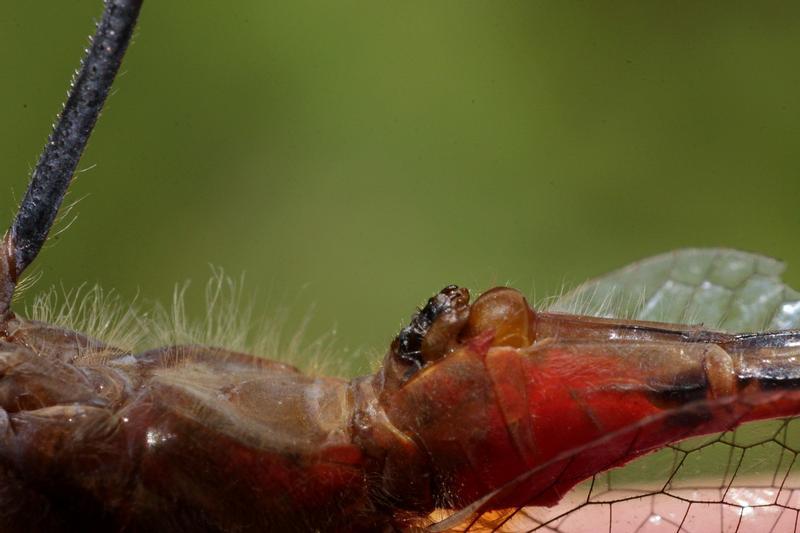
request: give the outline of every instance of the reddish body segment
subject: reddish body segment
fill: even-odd
[[[441,293],[399,334],[378,374],[347,381],[306,376],[291,367],[252,356],[197,346],[167,348],[139,354],[126,353],[71,332],[15,318],[6,320],[0,355],[0,469],[4,481],[0,495],[0,529],[6,531],[95,529],[137,531],[373,530],[417,524],[436,508],[465,509],[464,515],[501,508],[555,504],[576,482],[686,436],[727,430],[746,420],[796,414],[800,411],[793,363],[800,334],[785,333],[739,336],[640,322],[618,322],[568,315],[536,314],[515,290],[490,290],[470,307],[466,290],[450,287]]]

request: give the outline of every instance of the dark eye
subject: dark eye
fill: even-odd
[[[425,306],[413,315],[409,324],[400,331],[392,345],[392,352],[397,361],[407,366],[406,379],[430,363],[439,359],[448,353],[451,347],[456,344],[460,333],[469,318],[469,290],[450,284],[428,300]]]

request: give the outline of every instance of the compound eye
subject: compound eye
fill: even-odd
[[[493,332],[491,346],[506,346],[520,348],[529,346],[535,341],[535,314],[521,293],[513,289],[502,287],[498,287],[483,293],[472,305],[464,335],[466,337],[474,337],[489,332]]]
[[[457,343],[460,333],[469,318],[469,291],[451,284],[427,301],[425,306],[411,317],[410,324],[401,330],[392,345],[392,351],[396,359],[409,367],[405,377],[408,377],[428,364],[439,359],[448,353]]]

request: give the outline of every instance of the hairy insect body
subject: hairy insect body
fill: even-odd
[[[245,354],[201,346],[168,347],[138,354],[124,352],[70,331],[16,318],[8,319],[0,351],[0,469],[6,481],[0,493],[0,530],[250,531],[277,530],[366,531],[419,525],[436,508],[462,509],[469,513],[531,505],[554,505],[569,488],[588,477],[681,438],[727,430],[744,421],[796,413],[800,406],[795,380],[772,381],[769,370],[797,356],[796,338],[781,334],[740,337],[688,329],[671,330],[645,322],[616,323],[567,315],[536,314],[517,291],[496,288],[469,305],[466,290],[448,287],[418,332],[423,341],[432,331],[435,342],[419,342],[424,358],[409,358],[405,345],[396,338],[379,373],[350,381],[308,376],[289,366]],[[693,339],[676,344],[678,335]]]
[[[365,505],[369,504],[363,481],[363,454],[351,442],[349,427],[351,402],[346,381],[305,376],[291,367],[263,359],[211,348],[175,347],[137,355],[125,353],[106,354],[101,364],[96,354],[109,350],[98,343],[87,349],[87,340],[79,335],[17,320],[14,332],[0,347],[3,366],[1,461],[14,486],[6,485],[0,508],[3,531],[114,530],[201,531],[346,529],[341,512],[351,506],[347,521],[353,520],[354,529],[366,529]],[[16,511],[14,502],[37,502],[39,511],[31,515]],[[42,340],[41,332],[62,337],[55,342]],[[38,338],[36,349],[28,346],[30,338]]]

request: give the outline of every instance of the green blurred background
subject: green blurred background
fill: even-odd
[[[648,255],[686,246],[730,246],[778,257],[789,263],[788,283],[800,286],[800,98],[800,3],[479,2],[185,2],[148,0],[116,89],[85,156],[71,199],[86,197],[78,206],[79,219],[36,263],[43,276],[37,288],[96,282],[131,299],[168,302],[175,283],[193,279],[193,313],[202,314],[202,287],[213,263],[235,277],[245,271],[248,290],[257,295],[259,313],[284,304],[291,306],[290,330],[314,307],[309,339],[335,328],[343,374],[367,370],[414,308],[445,284],[458,283],[478,290],[506,282],[540,298]],[[0,12],[0,93],[3,211],[9,220],[101,8],[100,0],[5,1]]]

